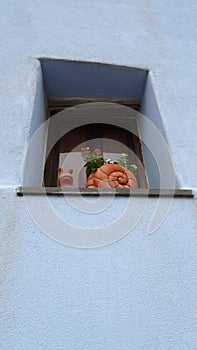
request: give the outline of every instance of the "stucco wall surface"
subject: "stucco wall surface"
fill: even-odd
[[[48,1],[42,4],[38,1],[22,1],[15,3],[11,1],[1,1],[1,111],[2,115],[1,126],[8,125],[2,136],[4,146],[3,155],[4,164],[12,164],[12,171],[5,165],[1,172],[1,180],[4,184],[8,181],[13,184],[20,181],[21,162],[29,128],[31,112],[35,90],[36,68],[35,57],[52,57],[103,62],[147,68],[153,71],[155,80],[155,90],[159,103],[164,125],[172,152],[177,172],[184,187],[196,187],[197,164],[195,151],[197,142],[194,131],[196,124],[195,114],[197,101],[196,94],[196,27],[196,1],[190,1],[144,1],[99,1],[93,2],[87,1]],[[22,141],[16,144],[16,138]],[[21,128],[17,127],[20,122]]]
[[[193,200],[174,199],[173,203],[165,222],[158,231],[151,235],[146,234],[146,230],[157,199],[151,199],[139,224],[121,240],[102,248],[84,250],[67,247],[52,240],[41,232],[28,216],[23,198],[16,198],[11,190],[2,191],[2,198],[10,198],[2,211],[3,231],[1,242],[4,248],[2,254],[2,270],[1,279],[3,286],[1,293],[2,312],[1,339],[2,349],[50,349],[81,349],[86,350],[99,349],[148,349],[193,350],[196,346],[196,317],[195,310],[197,281],[196,276],[196,224]],[[84,220],[92,228],[103,221],[109,223],[109,213],[104,212],[95,224],[87,214]],[[82,220],[72,216],[70,206],[66,202],[61,212],[77,224],[83,226]],[[119,198],[115,202],[116,212],[125,199]],[[57,204],[59,198],[51,198],[52,204]],[[184,220],[187,216],[187,226]]]
[[[113,350],[140,349],[163,350],[196,350],[196,300],[197,280],[196,236],[197,232],[196,203],[194,199],[175,198],[163,225],[152,235],[147,234],[148,223],[157,203],[157,199],[149,199],[145,212],[138,224],[121,240],[102,248],[84,250],[66,247],[52,240],[41,232],[29,215],[23,198],[16,197],[15,188],[21,184],[21,174],[24,154],[27,146],[36,89],[38,64],[36,58],[43,57],[83,60],[118,64],[150,69],[165,131],[171,151],[180,187],[196,189],[197,160],[196,115],[197,100],[196,53],[196,2],[139,0],[103,1],[53,1],[41,2],[36,0],[16,2],[10,0],[1,2],[0,91],[0,107],[1,170],[0,177],[1,201],[1,312],[1,350],[42,349],[95,350],[106,349]],[[52,204],[59,209],[62,216],[69,215],[70,222],[90,226],[114,219],[114,213],[120,211],[125,202],[122,197],[116,200],[112,211],[108,210],[95,220],[95,216],[85,215],[79,223],[79,214],[71,209],[67,203],[60,205],[57,198],[52,198]]]

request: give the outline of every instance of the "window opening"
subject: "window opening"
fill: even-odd
[[[84,161],[81,155],[81,147],[90,147],[91,150],[100,149],[104,156],[105,160],[109,159],[114,162],[120,157],[122,153],[128,155],[128,164],[135,165],[137,166],[137,170],[136,177],[140,188],[147,188],[147,181],[143,163],[143,160],[140,141],[138,137],[125,129],[112,124],[96,123],[92,123],[78,127],[65,134],[53,147],[46,161],[44,176],[44,187],[56,187],[58,183],[58,169],[62,168],[64,173],[73,168],[73,186],[79,188],[86,188],[86,175],[84,165]],[[69,99],[63,99],[58,103],[60,104],[64,100],[64,106],[57,106],[57,99],[55,99],[55,106],[52,105],[52,98],[49,102],[50,113],[53,115],[65,108],[65,100],[66,100],[66,108],[73,106],[73,102],[81,102],[76,98],[72,98],[69,104]],[[136,109],[139,109],[139,104],[134,100],[132,105],[131,99],[128,104]],[[91,98],[92,99],[85,99],[85,102],[99,101]],[[111,102],[112,100],[107,99],[107,102]],[[126,105],[125,99],[122,103]]]

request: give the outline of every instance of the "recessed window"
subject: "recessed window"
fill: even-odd
[[[99,147],[106,158],[112,158],[112,162],[122,153],[128,153],[128,162],[137,166],[137,179],[139,187],[155,189],[162,188],[170,188],[168,177],[168,172],[166,172],[166,181],[161,184],[160,177],[160,172],[154,156],[154,150],[157,151],[157,161],[162,159],[164,166],[169,167],[166,159],[158,156],[160,145],[151,133],[143,119],[137,121],[135,133],[130,132],[127,127],[130,123],[129,118],[125,123],[116,125],[110,117],[100,122],[94,119],[82,120],[78,126],[70,118],[69,122],[71,127],[68,132],[61,134],[48,153],[50,143],[51,119],[67,108],[94,102],[98,103],[107,102],[125,106],[137,110],[155,125],[161,135],[165,136],[155,95],[151,76],[147,70],[135,68],[88,62],[46,59],[41,59],[38,71],[36,95],[35,96],[30,137],[36,134],[36,140],[29,146],[23,185],[29,187],[56,187],[58,183],[58,169],[62,168],[65,173],[69,168],[73,169],[74,186],[84,188],[87,180],[84,175],[83,160],[80,153],[81,146],[89,146],[93,149]],[[52,129],[56,128],[54,122]]]

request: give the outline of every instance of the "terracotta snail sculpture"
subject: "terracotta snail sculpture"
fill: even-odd
[[[89,188],[123,188],[121,189],[128,188],[138,188],[138,184],[135,175],[130,171],[122,166],[118,164],[104,164],[88,177],[86,187]]]
[[[64,173],[63,170],[63,168],[59,168],[58,170],[58,174],[59,173],[57,186],[63,188],[73,187],[73,176],[72,178],[73,169],[70,169],[69,168],[68,173]]]

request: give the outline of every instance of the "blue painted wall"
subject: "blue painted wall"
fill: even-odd
[[[99,62],[148,69],[152,72],[152,82],[163,126],[171,151],[180,187],[196,190],[197,157],[196,122],[196,35],[195,31],[196,11],[195,1],[131,1],[74,1],[67,3],[61,0],[41,3],[36,0],[29,2],[23,0],[18,3],[2,1],[1,30],[0,128],[1,138],[1,168],[0,179],[1,203],[1,241],[1,348],[5,350],[38,349],[79,350],[106,349],[115,350],[140,349],[163,350],[194,350],[196,346],[196,316],[195,312],[197,281],[196,235],[197,231],[196,199],[177,198],[173,201],[165,221],[153,235],[147,235],[147,228],[157,203],[156,199],[150,198],[144,213],[136,226],[122,239],[108,246],[95,249],[77,249],[65,246],[49,238],[31,219],[23,198],[16,197],[15,188],[20,185],[24,154],[28,143],[37,88],[39,67],[37,58],[44,57]],[[127,199],[117,198],[111,207],[98,215],[82,214],[67,202],[56,197],[49,201],[60,217],[77,226],[96,227],[114,222],[126,204]],[[32,199],[42,206],[42,196]],[[140,205],[140,200],[133,199],[133,207]],[[121,226],[128,225],[125,216]],[[107,204],[103,197],[103,207]]]
[[[45,83],[46,93],[48,97],[73,96],[101,97],[122,98],[126,98],[141,99],[143,95],[144,87],[147,75],[147,71],[142,69],[137,69],[125,67],[112,66],[103,64],[77,62],[58,60],[51,60],[41,59],[43,75]]]

